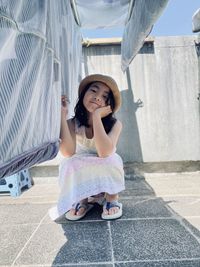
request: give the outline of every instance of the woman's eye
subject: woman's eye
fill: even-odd
[[[91,88],[92,93],[93,92],[96,92],[96,90]]]

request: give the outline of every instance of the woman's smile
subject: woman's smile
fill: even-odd
[[[97,106],[97,107],[101,107],[101,104],[98,103],[94,101],[90,101],[90,103],[91,103]]]

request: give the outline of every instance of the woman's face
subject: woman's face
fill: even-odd
[[[106,84],[99,82],[95,82],[91,84],[85,94],[83,100],[83,104],[87,111],[89,112],[93,112],[98,108],[107,106],[109,101],[108,102],[110,89]]]

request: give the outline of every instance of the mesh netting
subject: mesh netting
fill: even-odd
[[[79,29],[74,20],[70,4],[70,1],[61,0],[57,1],[23,0],[0,0],[0,108],[0,177],[6,176],[37,163],[53,158],[58,153],[58,145],[60,126],[60,98],[61,94],[66,94],[72,102],[76,97],[76,92],[80,70],[81,48],[81,35]]]

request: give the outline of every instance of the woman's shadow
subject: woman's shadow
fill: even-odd
[[[128,162],[143,162],[143,158],[141,146],[140,137],[137,120],[136,115],[138,108],[142,108],[144,104],[143,103],[141,99],[139,99],[135,100],[133,92],[129,68],[128,68],[126,72],[126,75],[128,87],[126,90],[122,90],[121,93],[122,101],[122,105],[119,112],[117,113],[117,117],[123,124],[123,129],[120,138],[118,146],[118,150],[123,159],[123,161]]]

